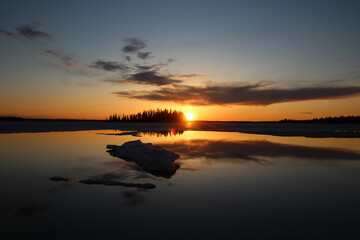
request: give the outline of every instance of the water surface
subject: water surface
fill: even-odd
[[[216,239],[233,238],[256,239],[286,237],[293,239],[311,239],[360,237],[357,230],[360,213],[360,138],[324,138],[280,137],[229,132],[200,131],[125,133],[109,130],[92,131],[6,134],[0,134],[0,187],[1,191],[0,210],[2,239],[28,238],[60,238],[103,239],[131,237],[135,239],[151,238],[164,239]],[[134,163],[110,156],[106,151],[106,145],[111,144],[121,145],[125,142],[139,139],[143,142],[161,146],[182,156],[176,162],[181,166],[170,178],[153,175],[144,171]],[[157,187],[151,190],[118,186],[86,185],[78,182],[89,177],[100,177],[128,183],[152,183]],[[69,182],[55,182],[48,179],[54,175],[69,178]]]

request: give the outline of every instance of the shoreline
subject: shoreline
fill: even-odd
[[[360,124],[323,124],[301,123],[258,122],[225,122],[201,121],[174,123],[132,122],[120,122],[90,121],[83,120],[67,121],[55,120],[47,121],[43,120],[39,121],[0,121],[0,134],[29,133],[55,132],[78,131],[101,130],[135,131],[136,132],[154,132],[169,131],[172,129],[179,131],[209,131],[238,132],[252,134],[259,134],[279,136],[298,136],[314,138],[327,138],[331,137],[338,138],[360,138]]]

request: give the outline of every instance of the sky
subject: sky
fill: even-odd
[[[149,109],[168,108],[193,113],[196,120],[247,121],[281,120],[285,118],[306,119],[318,117],[346,115],[360,115],[360,2],[349,0],[303,0],[299,1],[221,0],[163,0],[41,1],[25,1],[1,0],[0,8],[0,115],[13,115],[25,117],[103,119],[114,113],[129,114]]]

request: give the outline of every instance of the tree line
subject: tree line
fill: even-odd
[[[150,109],[152,110],[148,110],[134,114],[124,115],[126,114],[114,114],[110,116],[106,120],[110,121],[129,122],[181,122],[186,120],[185,115],[182,111],[163,109],[158,109],[154,110]]]
[[[0,116],[0,121],[20,121],[24,120],[24,118],[13,116]]]
[[[331,117],[315,118],[306,120],[302,120],[286,119],[280,120],[280,122],[289,123],[360,123],[360,116],[339,116],[337,117]]]

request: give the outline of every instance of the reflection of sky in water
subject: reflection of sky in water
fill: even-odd
[[[143,134],[139,136],[125,135],[105,135],[96,133],[115,133],[111,131],[83,131],[85,132],[5,134],[0,135],[0,186],[1,191],[0,210],[2,234],[14,237],[21,235],[31,237],[67,236],[86,238],[99,237],[143,237],[156,236],[161,239],[182,239],[195,237],[214,238],[256,236],[262,238],[285,236],[291,238],[311,236],[322,238],[329,237],[346,238],[347,234],[355,236],[359,214],[360,188],[360,139],[327,138],[311,139],[299,137],[280,137],[235,133],[187,131],[182,134]],[[124,142],[138,139],[162,146],[181,155],[181,167],[171,179],[157,177],[143,171],[135,164],[110,156],[106,151],[106,144],[120,145]],[[125,182],[142,183],[150,182],[156,185],[156,189],[151,190],[113,186],[84,185],[77,182],[88,177],[107,178]],[[70,178],[70,182],[53,182],[48,179],[56,175]]]

